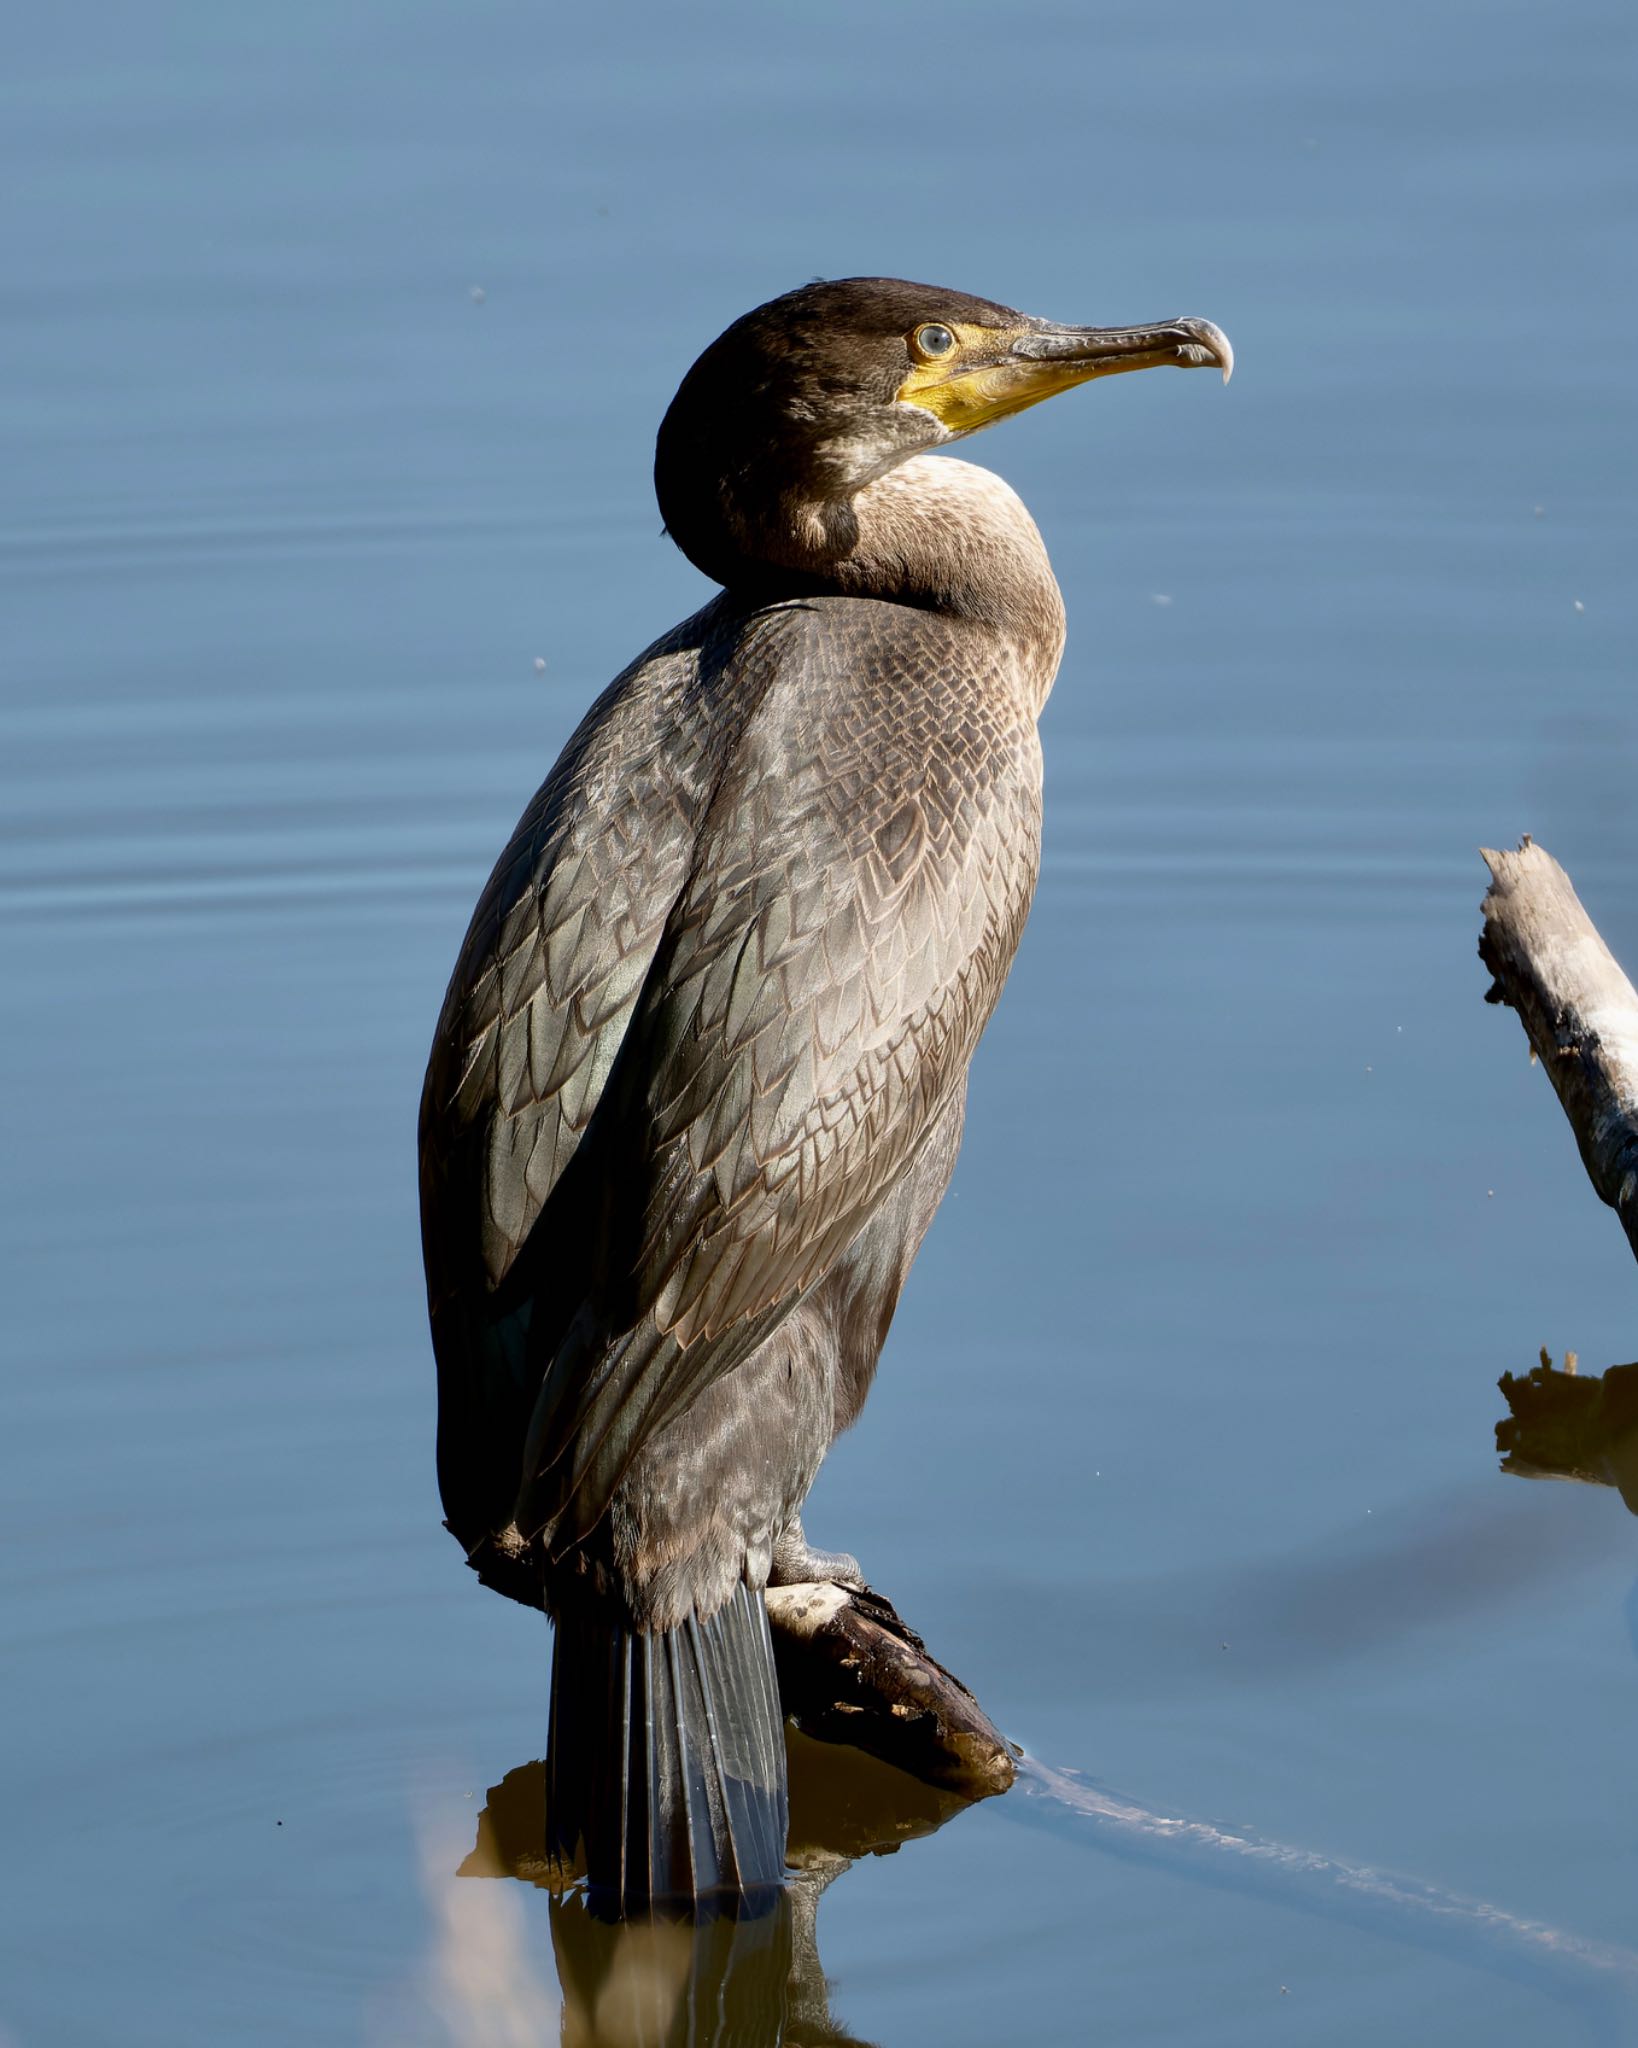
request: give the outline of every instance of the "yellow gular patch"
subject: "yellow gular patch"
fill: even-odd
[[[1003,356],[1012,336],[1004,330],[946,323],[957,338],[958,348],[940,359],[916,363],[895,395],[898,401],[914,404],[932,413],[951,434],[970,433],[1098,374],[1093,364],[1031,361]]]

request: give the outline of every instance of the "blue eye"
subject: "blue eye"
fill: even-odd
[[[924,325],[917,330],[912,338],[916,350],[926,358],[936,358],[948,355],[956,346],[956,337],[947,326],[937,323]]]

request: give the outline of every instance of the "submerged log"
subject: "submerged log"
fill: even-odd
[[[1616,1211],[1638,1258],[1638,992],[1609,951],[1558,863],[1527,837],[1516,852],[1482,851],[1494,879],[1485,899],[1480,956],[1495,978],[1486,1000],[1514,1007],[1572,1126],[1588,1176],[1601,1199]]]
[[[925,1645],[881,1595],[828,1584],[802,1584],[769,1589],[767,1598],[782,1704],[801,1730],[815,1739],[858,1747],[918,1779],[974,1799],[1006,1791],[1015,1778],[1015,1751],[989,1720],[970,1691],[926,1652]]]

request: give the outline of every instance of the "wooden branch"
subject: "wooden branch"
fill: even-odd
[[[1496,979],[1486,998],[1516,1009],[1572,1126],[1588,1176],[1601,1199],[1615,1210],[1638,1258],[1638,993],[1605,945],[1560,865],[1527,838],[1516,852],[1482,851],[1494,879],[1485,899],[1480,955]]]
[[[928,1655],[924,1645],[882,1596],[823,1583],[771,1588],[766,1595],[781,1696],[786,1713],[811,1737],[861,1748],[928,1784],[947,1788],[971,1800],[1008,1790],[1015,1776],[1014,1752],[963,1684]]]

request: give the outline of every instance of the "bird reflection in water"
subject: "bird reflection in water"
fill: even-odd
[[[562,2005],[561,2040],[565,2048],[856,2048],[864,2045],[833,2021],[817,1943],[817,1912],[820,1895],[861,1856],[891,1853],[906,1841],[930,1834],[973,1802],[960,1794],[926,1785],[857,1750],[813,1741],[791,1728],[787,1733],[790,1797],[789,1884],[763,1900],[726,1898],[721,1912],[691,1919],[604,1919],[591,1910],[582,1889],[544,1854],[546,1767],[537,1761],[513,1769],[488,1795],[473,1849],[458,1869],[460,1877],[514,1877],[547,1889]]]

